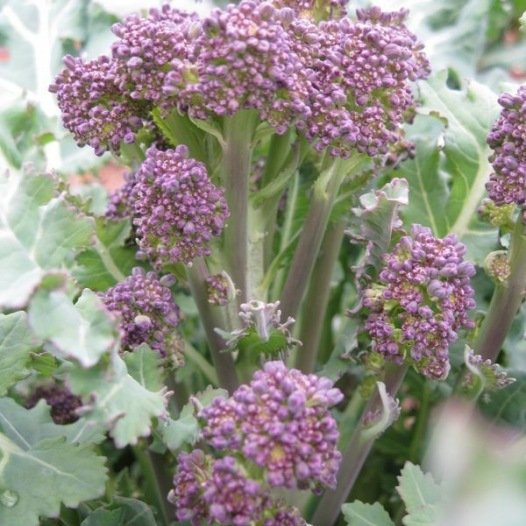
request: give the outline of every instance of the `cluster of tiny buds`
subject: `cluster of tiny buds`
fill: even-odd
[[[206,277],[206,282],[208,302],[214,305],[224,306],[234,299],[238,292],[236,289],[234,284],[226,272],[223,272]]]
[[[63,425],[75,422],[79,417],[77,410],[82,406],[82,402],[81,398],[75,395],[69,390],[67,386],[56,383],[50,385],[40,386],[35,389],[26,402],[27,408],[33,408],[42,398],[50,406],[52,419],[57,424]]]
[[[170,499],[175,504],[178,520],[190,520],[193,525],[204,519],[222,525],[252,526],[305,525],[304,521],[294,509],[285,506],[271,496],[271,488],[308,489],[318,492],[324,488],[334,488],[341,459],[337,446],[339,435],[336,421],[330,413],[330,408],[340,402],[343,396],[330,380],[289,368],[281,361],[270,361],[255,373],[251,382],[241,386],[228,398],[216,397],[210,405],[199,410],[198,417],[202,424],[201,441],[223,456],[218,460],[200,450],[180,454]],[[256,480],[251,479],[257,473]]]
[[[487,139],[488,144],[493,150],[490,160],[494,170],[486,186],[490,198],[498,205],[511,204],[524,205],[526,201],[526,86],[520,86],[515,96],[507,93],[500,96],[499,103],[503,108],[499,118],[491,129]]]
[[[511,271],[508,253],[506,250],[501,250],[490,252],[485,259],[484,264],[484,268],[487,274],[499,284],[505,283],[508,279]]]
[[[182,144],[173,149],[160,150],[153,146],[148,149],[145,160],[136,173],[134,182],[130,192],[130,205],[140,250],[159,268],[179,262],[190,263],[195,257],[210,255],[209,242],[221,233],[229,214],[223,190],[212,183],[209,178],[204,164],[188,157],[188,148]]]
[[[174,480],[174,489],[170,491],[167,499],[176,506],[176,513],[178,520],[189,521],[192,526],[199,526],[204,523],[225,526],[305,526],[306,524],[296,509],[287,506],[277,499],[273,498],[267,488],[262,484],[249,478],[247,473],[241,462],[232,456],[215,459],[198,448],[191,452],[179,454],[177,471]]]
[[[473,322],[468,316],[469,311],[475,307],[470,279],[475,273],[475,267],[464,259],[465,247],[453,234],[441,239],[436,238],[428,228],[414,224],[411,236],[403,236],[392,251],[384,256],[385,266],[379,276],[380,283],[364,291],[363,305],[370,310],[365,327],[372,340],[373,350],[389,360],[399,363],[404,361],[411,364],[425,376],[432,379],[444,379],[449,371],[449,345],[458,339],[458,330],[465,328],[473,328]]]
[[[132,350],[144,343],[148,345],[162,356],[170,358],[177,365],[181,365],[183,360],[180,345],[180,339],[175,330],[180,321],[180,310],[174,300],[169,286],[173,283],[170,278],[159,278],[155,272],[148,272],[137,266],[128,277],[102,294],[102,298],[108,310],[119,316],[123,350]]]
[[[475,378],[479,378],[482,382],[482,389],[489,391],[500,390],[514,383],[516,379],[509,376],[507,372],[499,365],[493,362],[489,359],[484,360],[482,356],[476,353],[467,345],[464,354],[464,360],[468,371],[463,380],[463,387],[467,389],[471,388],[475,382]]]
[[[64,123],[81,145],[89,144],[99,153],[108,150],[117,151],[121,143],[134,143],[138,131],[145,125],[152,126],[151,109],[156,106],[165,115],[175,110],[200,119],[229,116],[243,109],[253,109],[280,134],[294,125],[319,150],[327,149],[332,155],[346,157],[356,150],[375,157],[387,154],[398,144],[405,144],[400,126],[410,118],[414,104],[409,83],[429,75],[429,66],[421,45],[404,25],[405,11],[384,14],[377,8],[357,11],[357,21],[345,17],[345,1],[241,0],[237,5],[231,4],[224,9],[216,9],[203,19],[194,14],[187,14],[165,5],[162,9],[153,9],[145,18],[133,14],[112,28],[118,39],[112,46],[112,55],[87,62],[71,57],[66,58],[66,67],[50,88],[57,96]]]
[[[295,369],[288,369],[282,361],[265,362],[263,370],[257,371],[249,384],[240,386],[229,399],[216,398],[210,406],[203,409],[199,415],[204,423],[202,438],[216,449],[238,452],[246,459],[265,471],[265,480],[270,486],[318,490],[324,487],[334,487],[341,457],[337,444],[339,434],[337,424],[328,410],[342,400],[342,393],[334,387],[330,380],[313,375],[307,375]]]

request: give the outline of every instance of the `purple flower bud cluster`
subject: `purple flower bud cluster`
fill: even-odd
[[[220,235],[228,215],[228,209],[222,190],[214,185],[208,177],[206,167],[200,162],[188,157],[187,146],[181,145],[174,149],[163,151],[153,146],[148,149],[145,160],[136,174],[130,197],[134,225],[136,229],[140,249],[148,256],[155,266],[160,267],[180,262],[189,263],[196,257],[211,254],[207,245],[214,236]]]
[[[384,13],[377,8],[357,11],[357,21],[345,17],[345,2],[341,0],[302,0],[298,3],[287,0],[242,0],[238,4],[215,10],[203,20],[165,5],[160,9],[152,9],[146,17],[130,16],[112,28],[118,39],[112,46],[112,58],[102,57],[89,63],[68,56],[65,68],[51,88],[58,96],[65,126],[72,131],[80,144],[91,144],[99,154],[108,149],[117,151],[121,142],[132,142],[153,104],[167,113],[175,108],[199,119],[232,115],[242,109],[253,109],[279,133],[283,133],[291,126],[296,126],[319,151],[328,148],[332,155],[346,157],[355,149],[372,156],[385,153],[402,140],[401,126],[410,116],[414,103],[409,83],[429,74],[429,66],[421,45],[404,25],[406,12]]]
[[[243,466],[233,456],[226,456],[220,459],[215,459],[198,448],[189,453],[181,453],[178,457],[178,465],[174,480],[174,489],[168,494],[168,500],[176,506],[176,518],[181,521],[189,521],[194,526],[204,524],[216,524],[224,526],[304,526],[305,522],[295,509],[284,506],[281,502],[273,500],[267,488],[261,484],[249,478]]]
[[[239,387],[229,399],[218,398],[209,406],[202,410],[199,416],[205,421],[201,436],[214,448],[239,453],[248,461],[263,469],[266,482],[273,487],[295,488],[319,490],[324,487],[334,487],[341,458],[337,445],[339,435],[337,423],[328,410],[342,399],[342,393],[334,387],[330,380],[313,375],[306,375],[295,369],[288,369],[282,361],[266,362],[263,370],[256,372],[250,384]]]
[[[123,93],[128,93],[130,98],[134,100],[145,100],[158,103],[163,95],[163,86],[166,75],[178,61],[185,62],[190,48],[189,44],[193,28],[199,25],[199,19],[196,14],[189,14],[172,8],[168,5],[164,5],[161,9],[151,9],[148,16],[144,18],[134,15],[130,15],[121,23],[115,24],[112,28],[113,33],[119,38],[112,46],[112,54],[115,64],[115,74],[114,81],[119,90]]]
[[[75,139],[80,146],[89,144],[98,156],[108,150],[118,151],[121,143],[134,143],[137,131],[143,127],[143,118],[147,114],[142,104],[134,102],[123,96],[115,84],[114,62],[106,56],[101,56],[97,59],[85,62],[78,58],[66,56],[64,60],[66,67],[57,77],[48,90],[56,94],[64,126],[73,133]]]
[[[488,136],[487,141],[493,152],[490,158],[494,171],[491,175],[486,187],[490,198],[498,205],[513,204],[522,205],[526,204],[526,86],[521,86],[515,95],[507,94],[500,95],[499,103],[503,108],[499,118],[492,128]]]
[[[175,330],[180,321],[180,311],[172,296],[170,289],[162,283],[154,272],[145,272],[141,267],[136,267],[126,279],[108,290],[101,295],[107,309],[120,316],[120,325],[122,336],[122,350],[132,350],[144,342],[163,356],[169,356],[179,364],[182,360],[178,336]]]
[[[215,9],[202,23],[202,31],[195,39],[190,61],[194,64],[196,81],[188,83],[182,91],[178,89],[181,82],[180,67],[167,75],[165,92],[173,95],[180,109],[187,110],[193,117],[205,119],[213,115],[231,115],[240,109],[257,109],[262,120],[267,120],[279,133],[283,133],[297,116],[308,112],[306,101],[308,96],[302,73],[304,66],[292,50],[290,38],[281,21],[283,11],[275,9],[270,2],[259,3],[251,0],[244,0],[238,5],[229,4],[225,10]]]
[[[79,417],[77,411],[82,405],[82,400],[71,392],[66,386],[58,384],[46,386],[38,386],[28,399],[26,404],[28,408],[32,408],[37,404],[39,400],[44,399],[51,408],[51,416],[54,422],[61,425],[75,422]]]
[[[318,25],[302,20],[291,25],[296,34],[299,45],[298,52],[304,54],[304,62],[309,65],[311,86],[309,107],[312,113],[297,125],[318,150],[328,148],[332,155],[346,157],[355,149],[373,157],[385,153],[396,144],[403,141],[401,126],[411,115],[414,102],[409,82],[426,77],[429,73],[429,64],[423,52],[423,47],[404,25],[406,11],[383,13],[377,8],[357,11],[358,20],[354,23],[347,18],[322,22]]]
[[[457,332],[463,328],[473,328],[474,324],[468,317],[468,312],[475,307],[470,279],[475,273],[475,268],[470,262],[464,261],[465,247],[453,234],[438,240],[428,228],[414,224],[411,236],[403,236],[391,253],[385,255],[385,268],[381,271],[378,284],[364,292],[363,305],[371,309],[365,327],[373,342],[373,349],[387,359],[399,363],[406,361],[429,379],[445,379],[450,369],[448,351],[449,345],[458,339]]]
[[[225,305],[230,301],[229,292],[233,287],[224,272],[222,273],[216,274],[209,276],[206,280],[208,302],[214,305]]]

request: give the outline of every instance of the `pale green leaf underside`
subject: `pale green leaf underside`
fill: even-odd
[[[6,315],[0,313],[0,396],[4,395],[9,387],[28,374],[26,366],[31,350],[35,348],[38,343],[30,332],[27,322],[26,314],[23,312],[17,312]]]
[[[443,492],[441,488],[433,479],[431,475],[422,471],[420,467],[407,461],[398,478],[399,484],[396,489],[404,502],[407,511],[407,515],[403,520],[404,526],[435,526],[438,520],[439,509],[443,499]]]
[[[74,253],[82,247],[89,245],[93,231],[93,224],[89,219],[79,216],[67,206],[62,196],[53,198],[54,184],[49,176],[13,173],[0,175],[0,307],[15,309],[25,306],[29,298],[46,274],[53,270],[57,271],[66,268],[71,264]]]
[[[85,288],[75,305],[64,291],[41,289],[33,296],[29,310],[29,322],[32,329],[35,334],[50,344],[50,350],[60,358],[75,358],[83,367],[90,367],[96,364],[102,355],[111,351],[119,342],[119,336],[116,322],[105,309],[102,302],[93,291]]]
[[[73,429],[69,426],[60,426],[53,424],[47,409],[47,422],[43,422],[45,407],[45,403],[32,410],[26,410],[10,399],[0,399],[0,450],[1,454],[0,467],[0,525],[5,526],[38,526],[40,517],[55,517],[59,514],[61,503],[69,507],[76,507],[80,502],[98,497],[104,492],[106,477],[105,459],[96,455],[87,444],[73,444],[65,437]]]
[[[73,392],[90,402],[85,409],[85,418],[108,429],[118,448],[122,448],[129,444],[136,444],[139,438],[150,435],[153,418],[166,416],[166,395],[164,389],[154,392],[149,390],[143,385],[128,374],[125,362],[116,354],[113,358],[113,365],[105,371],[100,365],[90,369],[74,368],[69,372],[69,380]],[[150,378],[153,374],[149,371],[144,371],[144,378]]]
[[[363,503],[360,501],[355,501],[355,502],[342,506],[343,515],[349,526],[394,526],[394,522],[390,518],[388,514],[380,503],[369,504]]]

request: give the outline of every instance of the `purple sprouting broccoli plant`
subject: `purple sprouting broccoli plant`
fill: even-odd
[[[148,272],[137,266],[126,279],[106,291],[102,295],[103,301],[109,311],[117,315],[119,319],[122,338],[122,350],[131,350],[145,343],[164,357],[168,357],[176,363],[180,365],[182,361],[180,338],[176,331],[181,319],[180,309],[174,300],[170,288],[163,284],[155,272]]]
[[[506,335],[523,298],[526,280],[526,256],[524,123],[525,89],[500,97],[502,113],[490,132],[491,94],[479,95],[475,82],[468,90],[448,88],[456,76],[430,78],[430,63],[405,9],[352,8],[343,0],[244,0],[197,15],[166,5],[124,18],[112,26],[115,39],[105,54],[91,59],[69,56],[50,89],[56,96],[64,124],[78,143],[128,166],[124,185],[110,196],[105,214],[100,193],[93,189],[69,197],[67,185],[48,177],[0,176],[0,247],[3,284],[0,293],[0,362],[8,371],[18,355],[27,357],[8,384],[0,373],[0,392],[22,400],[53,377],[73,392],[35,391],[58,407],[63,424],[69,411],[80,420],[57,430],[43,403],[32,409],[46,429],[36,437],[63,438],[86,466],[85,442],[103,441],[112,475],[126,466],[133,483],[111,486],[144,497],[153,522],[167,526],[175,520],[199,526],[333,526],[377,438],[391,426],[405,445],[399,459],[417,461],[429,407],[449,390],[435,385],[456,373],[455,393],[477,399],[482,386],[503,388],[511,382],[494,362],[502,348],[510,353]],[[74,498],[67,492],[45,512],[33,511],[34,522],[105,493],[103,482]],[[93,512],[90,523],[119,509],[123,517],[138,504],[116,498]],[[11,467],[14,439],[0,417],[0,457]],[[17,417],[28,460],[60,442],[34,443]],[[478,218],[473,217],[484,191],[488,146],[493,149],[487,199]],[[353,247],[341,245],[352,213],[361,225]],[[392,470],[380,447],[370,465]],[[474,349],[462,365],[454,352],[463,343]],[[497,240],[507,244],[488,256],[483,251]],[[406,408],[422,407],[415,427]],[[30,335],[17,346],[10,341],[24,329]],[[0,415],[10,415],[10,406],[0,398]],[[0,489],[0,523],[4,518],[4,487]],[[47,133],[34,140],[47,151]],[[470,261],[486,265],[492,281]],[[409,366],[415,368],[399,392]],[[359,512],[378,512],[364,504]],[[129,446],[124,456],[112,450]],[[507,355],[502,364],[518,362]],[[101,461],[98,478],[106,477]],[[61,464],[54,473],[67,473]]]
[[[400,364],[404,362],[411,364],[426,377],[432,379],[445,379],[450,371],[449,346],[458,339],[460,329],[472,329],[474,325],[468,314],[475,306],[470,279],[475,273],[474,265],[464,259],[466,248],[453,234],[438,240],[428,228],[415,224],[410,235],[403,236],[390,253],[385,255],[385,268],[380,272],[379,283],[364,291],[363,303],[370,311],[364,328],[371,337],[373,351],[380,354],[387,360]]]
[[[500,96],[499,103],[502,108],[501,114],[488,135],[487,141],[493,152],[490,159],[494,171],[491,175],[486,187],[490,198],[498,205],[506,205],[514,203],[518,205],[524,205],[526,201],[526,87],[522,85],[514,96],[507,93]]]
[[[221,189],[214,185],[208,177],[206,168],[202,163],[188,157],[188,149],[182,145],[173,150],[160,150],[153,146],[147,152],[145,161],[135,175],[135,182],[130,194],[132,212],[140,249],[148,256],[156,267],[182,262],[189,263],[196,257],[210,254],[209,244],[213,237],[220,235],[228,215],[228,208]]]
[[[55,423],[61,425],[73,423],[79,419],[79,414],[78,409],[83,406],[81,398],[73,394],[68,387],[57,382],[52,384],[39,386],[31,393],[26,402],[26,406],[30,408],[34,407],[40,400],[44,400],[50,407],[50,413],[52,418]]]

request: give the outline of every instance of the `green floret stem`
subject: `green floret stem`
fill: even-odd
[[[327,168],[323,169],[315,183],[311,198],[311,202],[284,286],[280,296],[282,317],[285,321],[289,317],[296,318],[298,310],[304,297],[307,285],[318,255],[320,248],[329,220],[330,215],[341,185],[347,176],[358,174],[366,157],[362,154],[357,154],[346,160],[334,158]]]
[[[508,331],[523,300],[526,286],[526,225],[519,216],[512,235],[509,262],[510,260],[510,276],[506,282],[497,284],[486,316],[481,326],[473,346],[474,350],[484,358],[495,362],[500,352]]]
[[[374,393],[369,399],[363,411],[362,416],[343,451],[343,456],[337,480],[337,487],[333,490],[326,490],[321,498],[310,522],[313,526],[332,526],[337,520],[342,506],[345,502],[379,434],[372,434],[370,429],[364,422],[364,415],[381,413],[383,406],[377,389]],[[384,381],[388,395],[394,398],[403,381],[408,367],[404,365],[387,364]]]
[[[231,395],[239,384],[233,358],[230,352],[225,352],[225,344],[223,338],[217,333],[215,329],[224,329],[224,319],[220,308],[212,305],[208,301],[206,282],[209,273],[205,261],[198,257],[187,270],[187,275],[191,292],[198,309],[201,321],[203,324],[213,362],[216,370],[220,386],[226,389]]]
[[[303,344],[297,351],[295,367],[306,373],[311,373],[315,367],[323,325],[325,318],[331,290],[330,286],[334,268],[343,241],[345,226],[343,222],[329,224],[321,246],[319,257],[315,264],[306,297],[300,321],[299,338]]]
[[[250,174],[253,137],[257,121],[257,113],[252,110],[243,110],[230,117],[225,118],[224,125],[224,139],[222,165],[222,180],[230,213],[224,233],[224,251],[228,272],[240,292],[239,299],[240,303],[247,302],[248,235],[248,212],[249,178]]]

